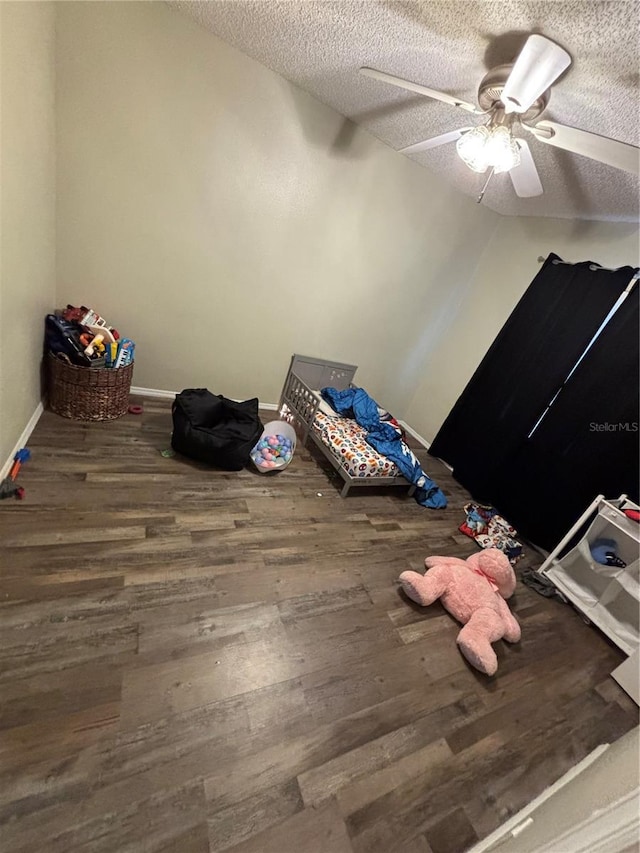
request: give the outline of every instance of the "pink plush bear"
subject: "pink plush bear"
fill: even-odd
[[[435,556],[426,558],[425,563],[428,571],[424,576],[414,571],[405,571],[400,576],[400,581],[408,597],[424,607],[441,598],[444,606],[456,619],[464,625],[457,637],[457,643],[463,655],[474,667],[488,675],[493,675],[497,670],[497,658],[491,644],[502,637],[509,642],[519,642],[521,635],[520,627],[505,601],[515,590],[516,580],[514,572],[506,555],[498,549],[490,548],[469,557],[466,561],[455,557]]]

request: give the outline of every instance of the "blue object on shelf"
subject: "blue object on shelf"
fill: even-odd
[[[590,549],[593,559],[601,565],[618,567],[622,568],[626,567],[626,563],[618,556],[618,544],[614,539],[600,538],[590,544]]]

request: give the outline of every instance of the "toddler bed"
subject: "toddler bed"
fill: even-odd
[[[406,486],[410,496],[416,489],[400,473],[395,464],[366,443],[366,431],[352,419],[338,416],[320,396],[320,389],[328,386],[341,390],[352,387],[357,367],[340,363],[298,355],[293,355],[280,400],[280,409],[287,408],[303,430],[302,445],[306,444],[309,437],[345,482],[340,495],[345,498],[352,487],[375,486]]]

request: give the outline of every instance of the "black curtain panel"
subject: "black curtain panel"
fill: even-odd
[[[431,446],[430,453],[444,460],[453,467],[454,477],[479,500],[490,503],[496,486],[496,478],[529,433],[585,349],[607,314],[629,282],[634,269],[626,268],[613,272],[600,269],[592,263],[564,264],[556,254],[551,254],[513,311],[450,413]]]
[[[639,456],[639,327],[639,287],[637,283],[576,369],[530,439],[525,439],[500,469],[492,490],[492,501],[524,537],[545,548],[551,550],[597,495],[614,498],[624,493],[638,502],[640,461]],[[627,282],[634,271],[628,269]]]

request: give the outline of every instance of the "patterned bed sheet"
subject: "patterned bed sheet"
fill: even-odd
[[[357,478],[372,477],[393,477],[400,476],[400,472],[395,464],[385,457],[376,452],[366,441],[366,431],[352,419],[335,416],[328,416],[319,410],[315,416],[312,428],[326,446],[329,447],[339,461],[342,468],[353,477]]]

